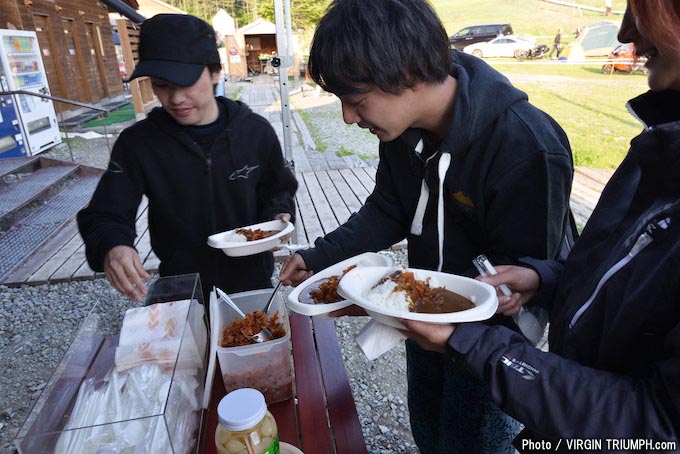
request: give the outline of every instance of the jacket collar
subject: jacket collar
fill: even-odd
[[[659,92],[651,91],[652,90],[630,100],[628,104],[629,110],[647,127],[651,127],[671,122],[680,121],[680,92],[667,90]]]
[[[655,92],[650,91],[630,101],[629,108],[646,126],[646,130],[641,134],[632,140],[630,153],[637,159],[643,173],[654,185],[660,193],[680,195],[680,92],[669,91]]]

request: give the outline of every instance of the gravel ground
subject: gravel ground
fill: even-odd
[[[12,440],[45,387],[53,370],[59,363],[86,316],[98,300],[107,305],[111,314],[119,314],[131,302],[115,292],[104,279],[13,288],[0,286],[0,362],[3,366],[0,376],[0,453],[12,453]],[[350,383],[370,454],[417,453],[411,436],[406,403],[406,367],[404,346],[400,345],[376,360],[369,363],[358,350],[354,338],[368,319],[364,317],[336,319],[336,328]],[[316,137],[320,130],[324,132],[319,139],[327,151],[346,150],[370,158],[377,156],[377,140],[367,132],[343,124],[338,99],[328,96],[303,95],[299,93],[291,95],[295,107],[308,113],[307,118],[313,118],[312,133]],[[87,139],[71,137],[70,148],[65,144],[55,147],[42,155],[59,159],[72,160],[97,167],[106,167],[110,149],[115,139],[116,127],[109,127],[108,132],[114,134],[112,138]],[[383,252],[390,255],[396,263],[406,263],[405,251]],[[112,332],[116,332],[117,321],[111,321]]]

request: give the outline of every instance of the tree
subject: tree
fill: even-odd
[[[328,6],[331,0],[291,0],[291,25],[294,30],[303,30],[314,29]],[[271,22],[275,22],[275,17],[274,0],[259,0],[257,12],[259,16]]]

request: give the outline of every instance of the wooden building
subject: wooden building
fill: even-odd
[[[108,8],[98,0],[0,0],[0,28],[36,31],[50,88],[50,95],[89,104],[100,104],[108,99],[119,97],[125,93],[116,55]],[[77,108],[65,103],[57,103],[56,107],[58,111],[65,112]],[[127,4],[134,8],[138,7],[135,0],[126,0]]]

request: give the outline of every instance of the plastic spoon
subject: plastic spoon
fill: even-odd
[[[217,292],[221,299],[234,309],[241,318],[245,320],[246,316],[227,294],[219,288],[215,287],[216,292]]]
[[[525,308],[521,306],[518,313],[512,316],[513,319],[522,333],[529,341],[535,345],[540,341],[544,333],[544,329],[537,318]],[[498,274],[496,270],[485,255],[481,255],[472,261],[479,273],[483,276]],[[504,283],[497,287],[505,296],[511,296],[512,292]]]

